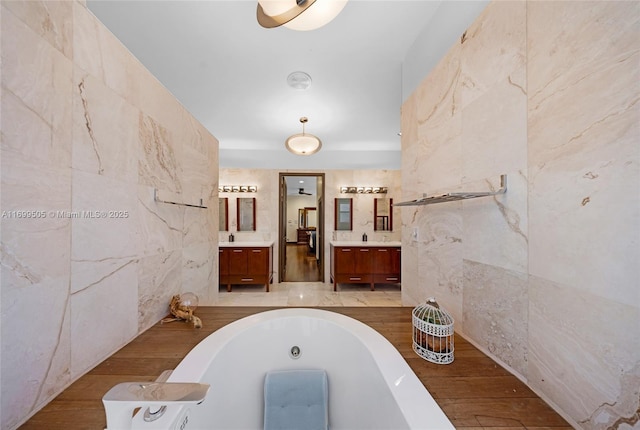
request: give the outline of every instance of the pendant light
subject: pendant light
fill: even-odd
[[[346,4],[347,0],[258,0],[257,13],[257,18],[258,22],[262,27],[271,28],[282,26],[295,30],[302,31],[314,30],[325,25],[335,18],[342,10]]]
[[[322,145],[321,140],[317,137],[310,134],[306,134],[304,126],[308,121],[308,117],[301,117],[300,120],[302,124],[302,133],[290,136],[285,142],[285,145],[288,150],[294,154],[299,155],[311,155],[319,151]]]

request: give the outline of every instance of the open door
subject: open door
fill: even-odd
[[[279,175],[279,233],[278,254],[279,258],[278,267],[279,282],[324,282],[324,219],[324,173],[281,173]],[[306,244],[316,249],[311,250],[300,259],[300,245],[307,243],[301,240],[309,234],[310,242]],[[309,227],[302,217],[301,212],[305,217],[310,213],[315,214],[313,228]],[[306,197],[315,195],[314,201],[306,201],[302,210],[296,210]],[[306,180],[313,180],[313,183],[306,182],[307,188],[300,184]],[[287,263],[287,258],[291,258],[291,264]],[[313,269],[308,265],[313,261]],[[290,247],[291,255],[287,250]]]
[[[318,239],[316,247],[316,257],[318,261],[320,276],[320,281],[324,283],[324,236],[325,238],[324,229],[325,224],[324,217],[325,210],[324,203],[324,174],[323,174],[316,177],[317,188],[317,209],[318,216],[317,235]]]
[[[278,245],[279,265],[278,281],[282,283],[285,279],[286,271],[286,254],[287,232],[287,188],[286,177],[280,174],[279,193],[279,241]]]

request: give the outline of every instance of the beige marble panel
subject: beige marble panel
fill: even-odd
[[[401,141],[401,162],[402,170],[401,179],[402,201],[412,200],[422,196],[421,184],[418,184],[418,177],[417,173],[419,168],[418,157],[419,153],[418,136],[417,107],[418,99],[416,95],[412,94],[403,104],[401,110],[401,128],[402,132]]]
[[[146,186],[138,186],[138,201],[137,205],[138,211],[139,234],[140,236],[137,245],[137,253],[142,256],[152,255],[174,250],[181,248],[183,245],[183,239],[185,235],[184,226],[185,212],[187,208],[183,206],[158,202],[154,200],[154,189]],[[193,224],[192,220],[189,225]]]
[[[100,81],[76,67],[75,72],[74,95],[74,124],[73,165],[74,169],[112,177],[131,183],[136,183],[138,179],[138,164],[136,160],[138,143],[138,111]]]
[[[418,275],[418,242],[412,239],[413,224],[419,209],[418,207],[404,207],[401,212],[402,216],[402,227],[401,238],[402,246],[401,269],[402,289],[401,287],[402,305],[407,306],[413,306],[422,301],[422,293]]]
[[[71,241],[72,247],[72,291],[77,292],[105,279],[124,269],[134,261],[137,255],[136,243],[139,235],[136,196],[131,193],[131,185],[106,176],[78,171],[73,171],[73,204],[70,214],[72,225]]]
[[[463,201],[463,228],[464,258],[470,260],[523,273],[528,273],[528,214],[527,207],[528,185],[526,171],[508,171],[507,176],[507,192],[501,195],[472,199]],[[500,187],[500,180],[497,176],[483,181],[471,182],[463,185],[464,191],[497,191]]]
[[[216,148],[211,143],[218,143],[216,139],[204,130],[184,109],[182,113],[183,121],[182,125],[175,133],[176,139],[182,143],[181,149],[178,155],[180,168],[179,175],[184,185],[183,190],[184,195],[196,201],[202,199],[206,204],[217,191],[218,176],[215,161]]]
[[[542,1],[529,4],[529,58],[528,65],[530,96],[529,108],[530,218],[530,269],[532,274],[566,285],[579,285],[584,289],[622,303],[637,299],[637,281],[640,277],[640,250],[637,239],[640,233],[637,185],[640,181],[640,154],[638,150],[639,122],[640,41],[637,28],[640,5],[634,2],[598,2],[585,9],[581,2],[563,2],[553,6]]]
[[[74,64],[104,83],[105,77],[104,69],[105,65],[102,43],[105,40],[103,34],[108,31],[92,13],[83,5],[74,2],[72,11],[73,23],[73,40]]]
[[[179,134],[184,125],[182,122],[184,120],[185,110],[178,100],[141,64],[137,61],[133,61],[131,65],[134,76],[143,76],[147,77],[142,81],[138,80],[134,82],[139,86],[130,97],[142,112],[146,114],[159,124],[171,132]],[[181,142],[178,146],[182,146]]]
[[[182,244],[185,247],[196,244],[218,242],[218,205],[214,204],[205,209],[199,208],[185,207],[184,212],[184,220]],[[227,236],[226,231],[224,236]]]
[[[55,139],[60,145],[52,143],[52,126],[26,106],[23,102],[9,91],[4,91],[1,102],[2,116],[2,150],[15,152],[19,154],[28,162],[48,163],[50,159],[52,164],[62,167],[68,167],[70,163],[71,139],[66,139],[67,144],[62,144],[61,140]],[[72,129],[69,124],[68,130]]]
[[[71,230],[70,220],[59,214],[69,211],[71,204],[71,178],[67,170],[26,162],[16,153],[2,151],[1,167],[2,175],[0,202],[4,215],[2,219],[1,255],[3,292],[11,288],[19,288],[63,277],[69,277],[69,262],[71,250],[69,238]]]
[[[422,197],[424,193],[431,195],[437,194],[433,190],[444,189],[448,192],[448,188],[459,185],[463,169],[463,152],[462,113],[458,112],[446,121],[446,126],[436,127],[426,127],[420,130],[420,136],[417,149],[415,175],[419,187],[417,197]]]
[[[138,164],[139,162],[139,183],[178,194],[183,192],[183,185],[180,176],[179,156],[178,149],[175,144],[176,138],[170,131],[151,117],[140,112],[139,121],[140,146]]]
[[[73,55],[73,27],[71,7],[72,9],[72,3],[65,1],[31,1],[7,1],[2,3],[3,7],[11,11],[17,17],[34,31],[38,37],[46,41],[57,50],[64,54],[67,58],[71,59]]]
[[[420,168],[418,161],[419,157],[418,156],[420,148],[418,144],[413,144],[411,145],[404,145],[402,151],[403,157],[402,166],[403,164],[401,187],[402,185],[401,194],[402,197],[400,201],[407,201],[416,199],[422,197],[425,188],[423,184],[419,183],[419,178],[417,173]]]
[[[137,264],[128,264],[112,274],[72,294],[70,298],[71,318],[71,374],[73,378],[77,378],[128,342],[138,333],[137,315],[138,307],[138,300]]]
[[[74,23],[73,41],[74,45],[74,62],[85,72],[103,82],[105,86],[109,88],[133,106],[140,107],[141,92],[142,88],[149,85],[148,81],[157,81],[105,26],[88,10],[84,4],[78,2],[73,5]],[[144,80],[139,78],[145,76]]]
[[[526,21],[527,1],[496,1],[490,3],[464,34],[461,39],[462,50],[461,55],[461,101],[464,108],[489,92],[494,85],[504,82],[517,88],[524,94],[526,86]]]
[[[524,273],[514,271],[470,261],[464,260],[463,264],[464,278],[463,321],[464,333],[524,378],[527,374],[528,338],[528,276]]]
[[[521,87],[516,86],[509,82],[503,81],[495,84],[483,94],[475,98],[474,102],[466,106],[462,115],[462,182],[476,181],[488,177],[497,176],[508,171],[514,171],[526,169],[527,165],[527,98]]]
[[[217,243],[213,242],[207,242],[183,248],[182,263],[182,276],[181,289],[180,293],[192,292],[199,296],[199,303],[203,306],[214,305],[216,301],[218,292],[218,266],[219,262],[218,255]]]
[[[3,112],[2,125],[2,148],[20,153],[23,157],[31,162],[37,160],[61,167],[70,166],[71,150],[71,97],[72,85],[71,74],[72,66],[69,59],[36,34],[8,10],[2,16],[3,37],[1,41],[2,61],[2,79],[3,95],[1,108]],[[13,3],[30,3],[28,2],[3,2],[2,7],[10,4],[21,12],[28,12]]]
[[[622,423],[625,417],[632,423],[638,407],[638,387],[640,383],[640,339],[635,328],[640,327],[640,312],[637,306],[623,304],[592,294],[581,289],[530,276],[529,304],[529,361],[528,380],[532,387],[542,392],[584,428],[592,429],[627,428]]]
[[[439,303],[445,307],[457,321],[462,321],[462,251],[462,206],[460,202],[454,202],[437,205],[420,206],[420,213],[417,221],[418,235],[418,277],[421,287],[420,302],[424,302],[427,298],[435,296]]]
[[[169,192],[190,191],[209,202],[217,198],[217,141],[179,104],[86,8],[84,2],[17,1],[0,4],[2,88],[2,126],[0,159],[2,175],[1,209],[44,211],[43,219],[7,218],[2,219],[2,418],[0,428],[14,428],[74,380],[165,314],[170,296],[185,285],[197,285],[202,296],[210,293],[212,278],[217,277],[217,262],[212,260],[217,219],[209,220],[206,211],[190,213],[185,230],[183,211],[174,209],[160,217],[145,210],[153,205],[153,186],[158,186]],[[145,253],[158,253],[170,248],[177,251],[145,258]],[[182,251],[183,239],[194,246]],[[106,217],[97,217],[94,211],[107,211]],[[146,190],[139,199],[139,187]]]
[[[62,390],[71,382],[70,365],[70,312],[68,304],[69,280],[67,276],[24,286],[19,289],[8,289],[3,281],[2,291],[2,359],[1,363],[2,383],[2,428],[15,428],[25,417],[38,409],[55,394]]]
[[[431,72],[420,84],[414,93],[417,99],[416,106],[416,117],[419,129],[417,133],[424,129],[446,127],[447,121],[461,109],[461,89],[460,85],[461,73],[461,45],[456,43]]]
[[[409,159],[410,167],[417,192],[414,198],[422,197],[424,193],[432,194],[432,190],[459,184],[461,161],[461,143],[460,139],[461,129],[461,98],[460,87],[461,65],[460,61],[461,47],[457,43],[452,48],[420,85],[415,92],[415,106],[417,127],[415,139],[418,146],[415,150],[413,161]]]
[[[182,291],[182,270],[183,264],[182,251],[171,251],[164,253],[141,258],[138,270],[137,322],[139,332],[147,329],[169,313],[169,305],[172,297]]]
[[[634,100],[634,91],[627,91],[624,95],[619,91],[619,87],[636,88],[637,83],[638,41],[637,37],[640,6],[637,2],[614,1],[610,2],[592,2],[576,1],[557,4],[553,2],[529,2],[527,6],[528,58],[528,85],[533,109],[557,98],[571,98],[573,89],[585,85],[593,90],[583,92],[579,103],[563,106],[572,119],[571,127],[564,127],[558,131],[560,136],[572,136],[576,125],[586,128],[600,118],[601,110],[591,108],[598,105],[594,102],[597,98],[604,104],[603,109],[616,104],[619,100]],[[603,89],[600,85],[604,79],[607,83],[606,92],[623,97],[601,98]],[[564,115],[559,109],[555,120],[560,121]],[[556,130],[547,130],[548,137],[556,135]],[[576,111],[583,113],[583,119],[573,116]],[[554,148],[553,139],[547,141],[547,145]],[[583,104],[589,102],[589,109]]]

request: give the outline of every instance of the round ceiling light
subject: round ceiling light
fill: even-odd
[[[321,149],[322,143],[320,139],[313,135],[305,133],[304,125],[308,122],[308,118],[302,116],[299,121],[303,124],[303,129],[302,133],[290,136],[285,142],[286,148],[292,153],[298,155],[311,155],[317,152]]]
[[[282,26],[295,30],[302,31],[314,30],[325,25],[335,18],[342,10],[346,4],[347,0],[258,0],[257,13],[257,18],[258,22],[262,27],[271,28]]]
[[[312,80],[309,74],[301,71],[293,72],[287,76],[287,84],[292,88],[300,90],[304,90],[308,89],[311,85]]]

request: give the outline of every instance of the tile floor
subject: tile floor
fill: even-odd
[[[361,284],[340,284],[337,291],[333,292],[333,284],[318,282],[284,282],[270,285],[270,292],[265,292],[264,286],[234,286],[233,291],[228,293],[223,286],[219,291],[218,300],[215,306],[277,306],[281,307],[312,306],[328,307],[333,306],[386,306],[390,307],[401,306],[401,298],[400,285],[386,285],[376,284],[375,291],[370,291],[369,286]]]

